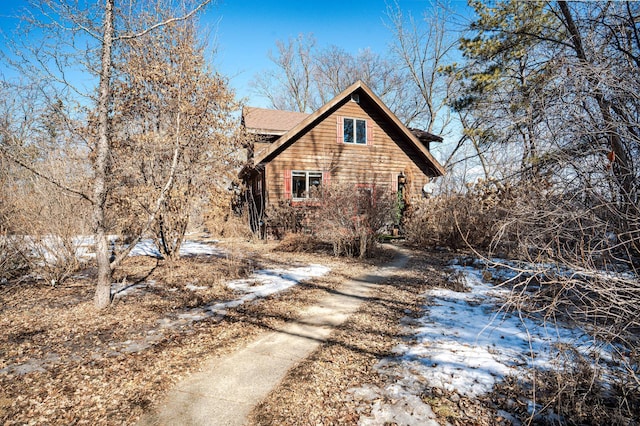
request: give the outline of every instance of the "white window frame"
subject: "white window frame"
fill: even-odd
[[[343,143],[347,144],[362,145],[367,145],[368,132],[367,131],[367,119],[360,118],[344,117],[343,120]],[[353,141],[351,142],[346,140],[347,132],[345,132],[345,128],[347,121],[351,121],[353,128]],[[358,120],[364,123],[364,142],[357,142],[359,133],[357,124]]]
[[[310,174],[318,174],[320,179],[318,187],[321,188],[323,183],[324,176],[322,171],[312,170],[292,170],[291,175],[291,185],[292,199],[297,201],[298,200],[304,200],[313,199],[310,195]],[[301,177],[303,174],[305,178],[305,186],[306,190],[303,192],[304,196],[300,197],[296,196],[297,192],[295,186],[294,177]]]

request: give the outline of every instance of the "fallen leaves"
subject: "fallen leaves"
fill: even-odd
[[[30,424],[132,424],[145,412],[160,402],[169,389],[200,366],[209,357],[223,355],[243,345],[262,331],[294,318],[300,309],[316,300],[323,292],[336,286],[340,278],[329,276],[258,302],[249,303],[229,313],[222,321],[210,319],[163,328],[158,326],[163,318],[173,318],[195,306],[214,300],[228,300],[233,293],[223,285],[226,280],[245,277],[252,267],[279,267],[304,263],[311,259],[335,266],[344,273],[351,269],[358,273],[357,266],[326,256],[272,253],[273,244],[243,245],[234,242],[236,253],[245,253],[252,258],[244,258],[236,254],[224,259],[202,257],[182,260],[170,271],[154,260],[131,258],[115,278],[129,282],[152,282],[118,298],[106,312],[98,315],[92,305],[94,271],[89,270],[60,287],[54,289],[36,284],[3,285],[0,322],[3,332],[0,337],[0,423],[7,425]],[[198,283],[197,292],[188,287],[188,283]]]
[[[145,412],[153,409],[176,383],[198,369],[207,358],[221,356],[245,345],[260,333],[296,319],[301,311],[349,278],[367,273],[388,258],[359,261],[309,253],[272,252],[274,244],[237,245],[235,253],[245,253],[250,259],[236,254],[227,259],[211,258],[185,259],[169,272],[164,266],[148,259],[132,259],[116,279],[131,282],[153,282],[119,298],[104,314],[97,315],[92,305],[93,288],[92,271],[70,281],[68,285],[52,289],[30,284],[3,288],[0,322],[0,423],[7,425],[30,424],[133,424]],[[370,414],[372,402],[356,397],[352,390],[363,385],[382,386],[389,378],[379,375],[373,367],[379,360],[392,354],[393,347],[406,337],[399,324],[401,318],[415,315],[421,303],[420,294],[440,278],[428,259],[416,255],[407,269],[388,279],[371,298],[314,353],[291,371],[282,383],[253,413],[252,424],[356,424],[361,417]],[[250,268],[299,266],[318,262],[332,268],[331,274],[294,286],[288,291],[230,309],[222,320],[211,318],[196,322],[175,323],[178,315],[196,306],[216,300],[229,300],[234,294],[224,286],[225,280],[247,276]],[[17,365],[32,365],[31,371],[15,371]],[[162,320],[168,317],[175,326],[161,328]],[[189,289],[189,284],[197,283],[198,290]]]

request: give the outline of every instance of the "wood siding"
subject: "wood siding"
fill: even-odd
[[[316,125],[300,133],[299,137],[279,153],[265,165],[266,191],[267,203],[273,203],[285,197],[285,177],[291,170],[310,171],[319,171],[330,174],[331,183],[372,184],[390,191],[399,173],[404,172],[413,177],[410,192],[414,196],[420,196],[423,185],[429,181],[429,176],[434,176],[435,172],[430,170],[421,156],[396,129],[394,125],[383,119],[376,106],[364,96],[360,96],[360,104],[350,100],[345,100],[319,120]],[[368,140],[367,145],[346,144],[339,142],[339,117],[367,119],[367,137],[373,136],[373,140]],[[423,170],[416,166],[416,162],[425,166]]]

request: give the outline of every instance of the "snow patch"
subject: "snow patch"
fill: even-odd
[[[203,286],[198,286],[194,284],[189,283],[184,287],[189,290],[194,291],[206,290],[209,287]]]
[[[432,385],[470,397],[474,397],[491,391],[496,382],[509,374],[516,374],[518,367],[525,366],[545,369],[552,368],[559,363],[557,345],[572,344],[582,353],[607,358],[607,352],[582,330],[565,328],[555,324],[537,322],[510,312],[500,312],[496,307],[509,290],[496,287],[482,280],[482,272],[473,267],[453,267],[464,275],[469,291],[464,293],[440,289],[426,293],[430,305],[425,308],[425,315],[418,320],[418,325],[415,329],[415,343],[397,348],[402,354],[401,361],[423,377]]]
[[[330,271],[330,269],[322,265],[313,264],[308,266],[285,269],[258,270],[249,278],[232,281],[227,284],[227,287],[236,291],[257,297],[266,297],[270,295],[287,289],[305,280],[324,275]]]
[[[204,307],[195,308],[177,315],[176,319],[164,318],[160,323],[161,328],[169,328],[203,320],[209,318],[220,319],[226,315],[228,310],[235,308],[243,304],[284,291],[301,282],[327,274],[331,269],[322,265],[312,264],[312,265],[287,269],[278,269],[258,270],[248,278],[231,281],[227,283],[227,287],[239,293],[239,298],[227,301],[216,301]]]
[[[570,345],[586,356],[595,359],[611,360],[611,348],[598,343],[580,328],[571,328],[523,317],[514,312],[500,311],[501,302],[508,294],[508,290],[487,282],[482,267],[453,265],[454,272],[462,276],[467,291],[461,292],[444,289],[432,289],[425,294],[427,305],[421,318],[404,322],[414,337],[413,342],[400,345],[394,349],[397,357],[384,359],[375,366],[378,372],[392,379],[384,389],[376,389],[379,401],[374,404],[373,419],[361,418],[360,424],[378,424],[388,421],[404,424],[418,424],[409,417],[398,417],[397,411],[403,407],[410,413],[422,412],[424,404],[419,397],[425,386],[438,388],[473,398],[491,391],[495,384],[506,376],[521,374],[520,368],[549,369],[559,367],[566,359],[560,359],[559,346]],[[503,280],[511,276],[509,271],[490,271],[493,278],[500,273]],[[355,395],[371,394],[372,388],[351,390]],[[433,418],[427,412],[425,419],[430,423]]]
[[[179,251],[180,256],[195,256],[199,255],[218,256],[224,256],[226,252],[213,244],[198,242],[189,240],[185,240],[182,244]],[[145,239],[136,244],[129,254],[129,256],[147,256],[159,258],[162,257],[154,241],[150,239]]]

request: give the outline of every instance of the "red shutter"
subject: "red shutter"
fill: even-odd
[[[344,141],[344,128],[343,117],[341,116],[337,116],[337,138],[336,142],[341,145]]]
[[[330,185],[331,178],[330,171],[323,171],[322,174],[322,184],[325,188],[326,187]]]
[[[283,172],[284,184],[284,198],[287,199],[291,199],[292,197],[292,177],[291,170],[286,170]]]
[[[368,119],[366,122],[366,133],[367,131],[366,144],[371,147],[374,143],[374,129],[373,120]]]

